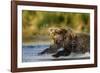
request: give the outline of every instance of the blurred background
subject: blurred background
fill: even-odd
[[[90,31],[90,14],[88,13],[79,13],[63,12],[52,12],[48,11],[50,12],[44,11],[37,11],[23,10],[22,13],[22,27],[23,25],[22,30],[22,39],[23,43],[27,42],[31,42],[44,41],[50,41],[49,32],[48,34],[48,29],[52,27],[60,27],[65,28],[65,29],[69,27],[78,32],[84,32],[89,33]]]

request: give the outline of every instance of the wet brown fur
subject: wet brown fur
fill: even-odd
[[[73,30],[71,29],[57,28],[50,28],[49,30],[51,38],[54,40],[54,44],[49,47],[49,48],[44,51],[46,52],[43,51],[42,53],[56,53],[52,56],[58,55],[56,56],[60,55],[59,56],[63,54],[64,57],[64,55],[68,55],[72,52],[79,53],[85,53],[89,51],[90,47],[90,35],[86,33],[81,33],[83,32],[79,33],[73,32]],[[56,52],[59,51],[57,50],[61,48],[64,48],[62,52],[63,53],[59,52],[60,53]]]

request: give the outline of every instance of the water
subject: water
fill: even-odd
[[[89,59],[89,53],[82,54],[78,54],[72,53],[68,56],[63,57],[55,58],[51,56],[53,54],[49,54],[39,55],[37,54],[41,52],[50,46],[48,45],[31,45],[27,44],[29,45],[23,45],[22,48],[22,62],[31,62],[44,61],[52,61],[65,60],[75,60],[79,59],[77,60],[85,59]]]

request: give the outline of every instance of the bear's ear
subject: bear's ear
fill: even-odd
[[[62,33],[64,36],[67,32],[67,30],[63,28],[61,28]]]
[[[54,29],[50,28],[48,30],[50,34],[53,30]]]
[[[54,28],[49,28],[48,31],[50,35],[54,33],[55,32]]]
[[[68,29],[68,33],[70,37],[70,38],[74,39],[76,36],[75,31],[74,33],[72,29]]]
[[[68,27],[67,32],[71,33],[73,31],[71,30],[73,29],[69,28]]]

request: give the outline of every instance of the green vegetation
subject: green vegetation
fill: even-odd
[[[39,11],[35,11],[23,10],[22,13],[22,27],[23,25],[22,30],[23,38],[22,36],[23,40],[23,42],[31,42],[35,40],[36,42],[36,37],[38,41],[40,35],[40,39],[44,39],[41,37],[44,37],[48,39],[48,28],[53,27],[60,27],[65,28],[69,27],[75,30],[76,31],[81,32],[85,32],[89,33],[90,31],[90,15],[87,13],[77,13],[61,12],[55,12]]]

